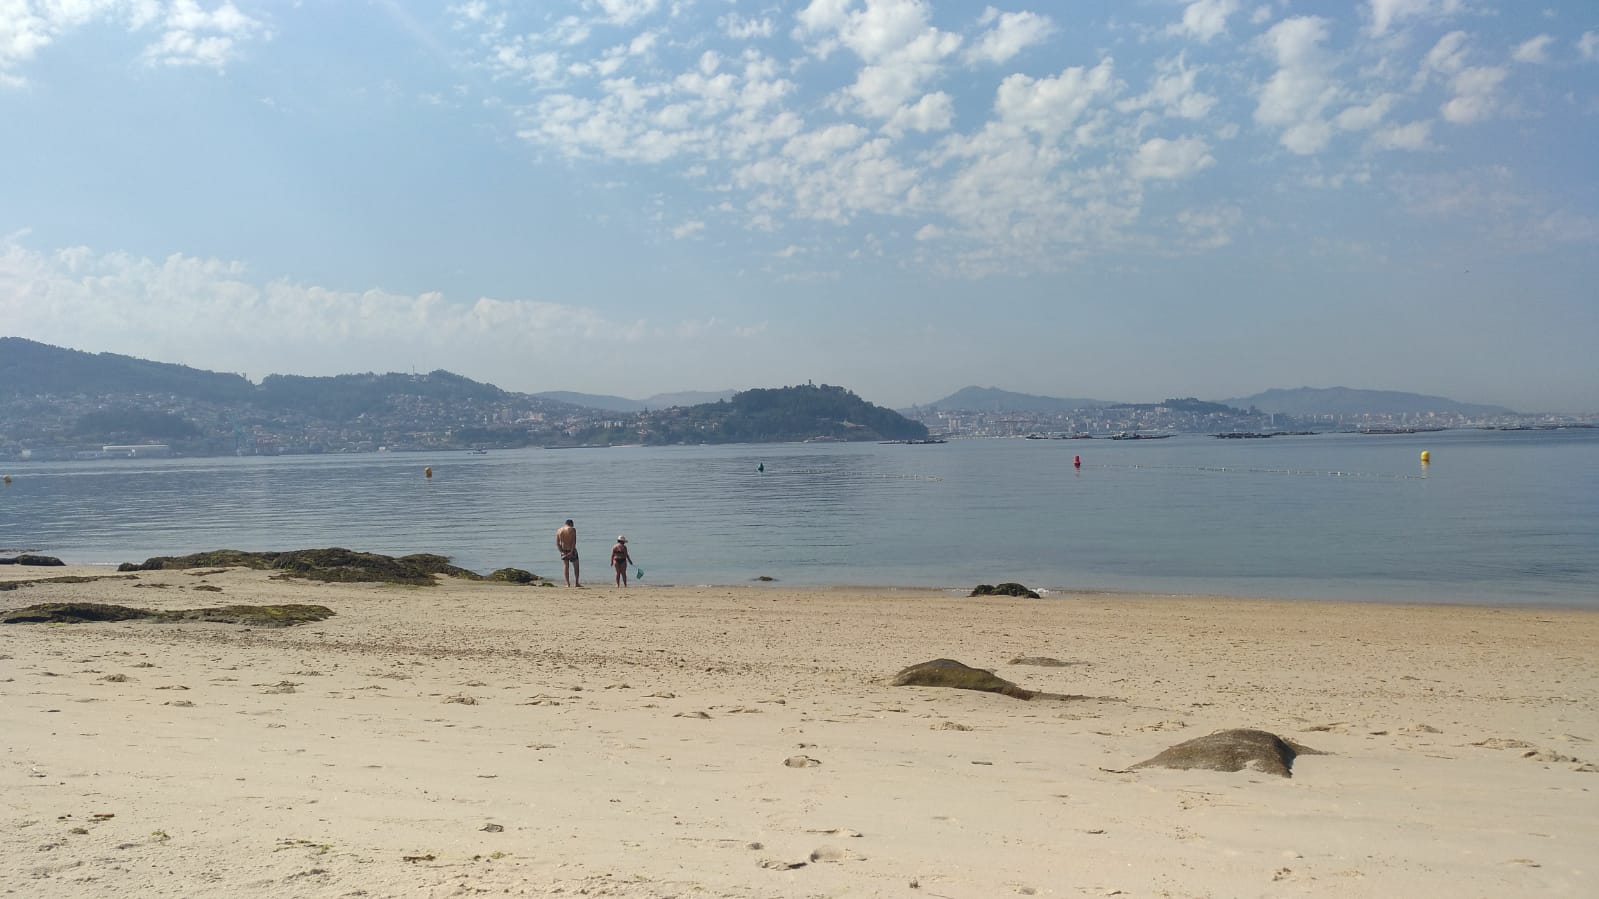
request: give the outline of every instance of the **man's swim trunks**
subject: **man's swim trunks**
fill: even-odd
[[[579,560],[577,549],[562,551],[561,556],[563,562],[576,562]]]

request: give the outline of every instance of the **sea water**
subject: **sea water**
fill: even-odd
[[[1236,441],[1187,434],[1163,440],[958,440],[936,445],[803,444],[364,454],[360,455],[11,463],[12,484],[0,489],[0,551],[39,551],[75,564],[109,564],[220,548],[276,550],[334,546],[393,554],[434,551],[478,572],[513,566],[560,577],[553,533],[565,518],[576,520],[586,581],[609,582],[608,548],[623,533],[647,585],[745,583],[764,576],[785,584],[937,586],[965,590],[978,583],[1015,581],[1056,593],[1104,590],[1370,600],[1599,606],[1599,431],[1460,431],[1404,435],[1333,434]]]

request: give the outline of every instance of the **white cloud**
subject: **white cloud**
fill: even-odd
[[[1238,225],[1242,217],[1241,210],[1231,205],[1202,210],[1186,209],[1177,214],[1176,220],[1182,230],[1184,244],[1191,249],[1209,250],[1223,247],[1232,243],[1232,232]]]
[[[1321,45],[1328,37],[1329,21],[1319,17],[1302,16],[1283,20],[1272,27],[1260,40],[1261,45],[1275,58],[1278,68],[1260,89],[1254,118],[1258,123],[1283,129],[1280,141],[1284,147],[1297,154],[1308,155],[1324,150],[1334,130],[1322,117],[1326,109],[1343,93],[1331,76],[1332,65]]]
[[[677,239],[683,239],[700,236],[705,231],[706,223],[699,220],[685,221],[671,230],[672,236]]]
[[[1431,149],[1430,134],[1432,122],[1423,120],[1400,125],[1391,126],[1377,130],[1368,141],[1368,146],[1377,150],[1399,150],[1418,151]]]
[[[18,70],[35,59],[38,53],[73,31],[97,23],[116,23],[137,34],[159,24],[163,34],[144,49],[143,58],[151,64],[192,65],[221,69],[235,58],[243,41],[271,37],[262,22],[243,13],[231,0],[225,0],[208,9],[194,0],[170,0],[164,4],[155,0],[50,0],[41,3],[24,0],[0,0],[0,86],[19,87],[27,82]]]
[[[627,26],[655,12],[660,4],[660,0],[590,0],[602,10],[604,21],[612,25]]]
[[[1493,117],[1501,107],[1500,86],[1510,73],[1505,67],[1471,67],[1458,72],[1453,81],[1454,97],[1442,105],[1441,112],[1444,119],[1454,124],[1470,124],[1480,122]]]
[[[923,242],[936,240],[944,236],[945,230],[933,224],[928,224],[917,230],[914,237],[918,241]]]
[[[1485,233],[1503,248],[1537,251],[1564,244],[1599,244],[1599,222],[1592,215],[1559,208],[1548,198],[1524,189],[1507,167],[1495,166],[1394,177],[1391,185],[1409,213]]]
[[[852,85],[844,89],[837,103],[839,107],[881,120],[888,119],[919,95],[942,71],[946,60],[958,50],[963,40],[959,34],[943,31],[931,25],[931,8],[922,0],[869,0],[858,10],[850,0],[815,0],[796,16],[800,24],[795,34],[812,39],[811,52],[824,57],[839,45],[849,49],[863,62]]]
[[[200,66],[221,70],[236,56],[238,41],[265,33],[265,27],[261,22],[244,14],[229,0],[208,11],[204,9],[194,0],[173,0],[163,20],[164,32],[158,41],[145,49],[144,58],[147,63],[174,66]]]
[[[907,131],[928,132],[947,130],[951,126],[954,116],[954,100],[946,93],[938,92],[925,95],[913,105],[905,106],[895,112],[884,126],[888,133],[897,135]]]
[[[1216,164],[1209,152],[1209,145],[1201,138],[1181,138],[1174,140],[1155,138],[1142,144],[1130,163],[1129,172],[1136,179],[1181,179]]]
[[[725,35],[735,40],[748,40],[756,38],[771,38],[776,30],[775,22],[769,17],[747,18],[736,13],[730,13],[718,19],[718,23]]]
[[[852,124],[844,123],[828,126],[818,130],[797,135],[787,141],[782,148],[783,155],[801,165],[820,165],[831,158],[860,144],[869,135],[865,128]]]
[[[137,348],[140,355],[210,363],[232,371],[239,366],[224,359],[228,349],[257,348],[264,357],[302,340],[317,348],[353,340],[369,347],[394,339],[422,344],[435,340],[468,346],[479,340],[509,339],[513,332],[532,339],[603,334],[605,319],[588,310],[551,303],[483,298],[468,304],[446,302],[437,292],[403,296],[379,290],[349,291],[295,283],[254,279],[242,263],[175,254],[159,261],[120,253],[99,253],[80,247],[49,254],[30,250],[13,240],[0,245],[0,309],[7,320],[27,323],[26,336],[49,342]],[[216,348],[216,357],[206,361],[196,347]],[[156,319],[164,323],[158,330],[146,326]],[[258,358],[249,367],[264,371]]]
[[[1418,83],[1424,83],[1434,74],[1453,75],[1465,68],[1469,37],[1464,31],[1454,31],[1444,35],[1425,56],[1417,76]]]
[[[1390,28],[1407,20],[1424,18],[1431,19],[1447,18],[1461,11],[1464,6],[1463,0],[1369,0],[1370,32],[1373,36],[1380,36],[1388,32]]]
[[[1241,0],[1196,0],[1185,7],[1181,22],[1168,27],[1167,32],[1174,35],[1191,37],[1206,43],[1226,33],[1226,20],[1241,9]]]
[[[1544,64],[1548,62],[1548,48],[1555,40],[1551,35],[1541,34],[1522,43],[1516,47],[1512,54],[1513,61],[1527,64]]]
[[[1391,93],[1380,95],[1367,104],[1348,107],[1338,114],[1334,121],[1340,130],[1353,131],[1370,130],[1378,125],[1398,102],[1399,97]]]
[[[1599,31],[1590,31],[1584,33],[1576,42],[1577,50],[1584,60],[1591,61],[1599,59]]]
[[[992,7],[987,7],[982,20],[984,24],[993,23],[993,27],[982,35],[963,57],[970,63],[1000,64],[1008,61],[1028,47],[1042,42],[1055,32],[1054,23],[1047,17],[1031,12],[999,13]]]
[[[1218,99],[1195,88],[1198,69],[1188,68],[1180,55],[1176,58],[1163,60],[1157,63],[1157,74],[1147,93],[1121,102],[1117,108],[1124,112],[1156,109],[1166,116],[1192,120],[1203,119],[1214,107]]]
[[[999,123],[1029,130],[1048,136],[1057,135],[1069,128],[1095,103],[1111,96],[1118,90],[1112,59],[1106,58],[1093,68],[1069,67],[1053,78],[1036,79],[1023,74],[1014,74],[1005,78],[997,90],[994,108]]]

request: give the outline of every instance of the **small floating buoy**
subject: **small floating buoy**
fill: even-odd
[[[1423,450],[1420,454],[1420,460],[1422,464],[1430,464],[1430,451]]]
[[[424,474],[425,478],[431,479],[433,476],[433,469],[430,467],[424,467]]]
[[[8,485],[12,483],[12,478],[10,475],[6,475],[0,478],[0,482]]]
[[[757,470],[759,472],[764,473],[764,463],[759,463]]]
[[[1078,468],[1080,469],[1082,465],[1080,455],[1076,455],[1078,456],[1074,456],[1074,468]]]

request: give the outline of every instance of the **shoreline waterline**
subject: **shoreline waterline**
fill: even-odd
[[[976,603],[1023,606],[1034,603],[1103,601],[1117,603],[1226,603],[1289,608],[1309,606],[1357,606],[1423,610],[1468,610],[1506,612],[1574,612],[1589,615],[1599,614],[1599,606],[1519,601],[1489,602],[1416,600],[1391,596],[1378,598],[1317,597],[1200,592],[1160,592],[1143,590],[1031,588],[1041,594],[1038,599],[1000,595],[970,596],[973,586],[947,585],[845,583],[823,584],[751,580],[740,582],[656,583],[633,580],[626,588],[616,586],[603,568],[604,579],[585,579],[580,587],[569,587],[557,580],[513,588],[534,591],[539,595],[618,593],[676,594],[695,591],[721,591],[755,596],[785,594],[800,598],[876,596],[885,599],[969,599]],[[63,560],[63,566],[0,565],[0,582],[36,582],[55,577],[89,577],[97,580],[150,573],[146,571],[118,572],[116,563],[88,564]],[[317,586],[328,582],[296,577],[291,573],[263,571],[288,583]],[[246,568],[220,566],[206,569],[170,569],[184,574],[201,570],[252,571]],[[471,585],[473,581],[437,576],[436,583]],[[375,582],[364,582],[369,586],[383,586]]]

